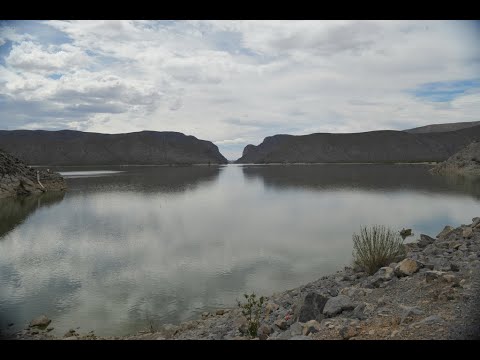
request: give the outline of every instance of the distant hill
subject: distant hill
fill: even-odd
[[[480,125],[480,121],[476,121],[472,122],[463,122],[453,123],[433,124],[415,128],[406,130],[403,130],[410,133],[421,133],[442,132],[446,132],[459,130],[476,126]]]
[[[413,133],[401,131],[384,130],[359,133],[342,134],[320,133],[300,136],[286,135],[278,135],[267,137],[259,146],[247,145],[244,150],[243,156],[235,162],[240,163],[284,163],[351,162],[394,162],[425,161],[442,161],[475,140],[480,140],[480,125],[470,128],[449,132]]]
[[[211,142],[199,139],[176,132],[160,132],[148,131],[120,134],[106,134],[64,130],[60,131],[26,130],[17,130],[9,131],[1,130],[0,135],[0,147],[18,157],[30,165],[112,165],[135,164],[143,165],[160,164],[197,164],[202,163],[223,164],[228,162],[220,153],[218,147]]]

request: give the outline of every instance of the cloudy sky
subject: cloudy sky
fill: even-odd
[[[480,121],[480,22],[462,21],[101,21],[0,21],[0,129],[71,129],[96,132],[115,133],[149,130],[181,132],[214,142],[228,159],[237,159],[247,143],[258,144],[267,136],[280,133],[303,134],[318,132],[356,132],[380,129],[404,129],[433,123]]]

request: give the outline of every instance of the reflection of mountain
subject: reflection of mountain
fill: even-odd
[[[24,221],[28,216],[39,208],[45,206],[49,206],[61,201],[64,198],[65,192],[48,192],[40,195],[33,195],[26,197],[8,198],[0,199],[0,238],[6,234]]]
[[[217,179],[223,167],[215,166],[197,166],[175,167],[164,166],[154,167],[108,167],[108,170],[116,170],[122,172],[111,175],[90,177],[76,177],[70,178],[66,174],[66,180],[69,187],[70,191],[118,191],[163,192],[180,192],[190,189],[195,188],[201,184],[212,182]],[[55,171],[83,171],[88,170],[85,168],[59,168]],[[99,170],[105,170],[105,168],[99,168]]]
[[[432,175],[428,171],[429,167],[422,165],[352,164],[347,165],[337,164],[324,164],[320,165],[264,166],[246,166],[242,167],[244,175],[247,179],[261,179],[267,187],[299,187],[315,189],[342,188],[352,188],[370,190],[413,190],[436,193],[466,193],[480,199],[480,180],[473,181],[457,177],[451,177],[445,178]]]

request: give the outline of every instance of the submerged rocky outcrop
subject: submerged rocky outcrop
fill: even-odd
[[[66,183],[62,176],[55,172],[50,171],[47,169],[35,169],[26,165],[17,158],[0,149],[0,198],[23,195],[38,194],[51,191],[62,191],[67,188]]]
[[[305,163],[338,162],[418,162],[443,161],[468,144],[475,140],[480,140],[480,125],[454,131],[422,133],[411,133],[403,131],[384,130],[359,133],[340,134],[322,133],[298,136],[288,135],[276,135],[265,138],[263,142],[257,146],[249,144],[245,148],[241,157],[235,163]]]
[[[449,158],[445,161],[439,164],[432,169],[432,173],[441,174],[456,174],[476,177],[480,177],[480,142],[475,141]]]
[[[202,140],[177,132],[165,132],[145,131],[121,134],[104,134],[65,130],[59,131],[27,130],[15,130],[13,131],[0,131],[0,147],[31,165],[125,165],[129,164],[138,165],[187,164],[224,164],[228,163],[227,159],[219,152],[218,147],[209,141]]]
[[[269,296],[261,310],[257,339],[276,340],[369,339],[480,339],[480,216],[468,223],[455,228],[446,225],[435,238],[422,233],[418,241],[406,244],[406,255],[403,260],[381,268],[371,277],[361,269],[349,267],[300,287]],[[177,325],[165,324],[159,330],[151,329],[131,336],[101,338],[91,332],[83,335],[73,330],[65,334],[64,339],[135,339],[150,340],[181,339],[242,340],[247,338],[247,320],[238,308],[204,312],[201,319],[188,321]],[[31,327],[13,337],[19,339],[57,339],[44,331]],[[50,326],[56,325],[54,318]]]

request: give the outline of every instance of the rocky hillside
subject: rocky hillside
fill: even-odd
[[[454,123],[432,124],[428,125],[411,129],[403,130],[410,133],[422,133],[439,132],[443,132],[454,131],[480,125],[480,121],[475,121],[473,122],[462,122]]]
[[[477,141],[472,143],[432,169],[432,173],[443,174],[458,174],[470,176],[480,177],[480,142]]]
[[[406,244],[406,257],[397,263],[392,263],[370,276],[360,269],[349,267],[300,287],[269,296],[260,313],[258,339],[275,340],[378,339],[479,339],[480,327],[480,217],[475,217],[470,224],[454,228],[447,226],[434,238],[424,234],[415,242]],[[233,308],[204,313],[201,319],[193,320],[176,325],[171,324],[163,325],[159,331],[146,330],[138,334],[112,339],[136,339],[153,340],[176,339],[221,339],[242,340],[247,339],[247,320],[238,308]],[[47,332],[55,326],[55,321],[42,316],[33,321],[29,328],[12,337],[18,339],[56,339]],[[92,332],[85,334],[77,333],[72,323],[72,329],[64,335],[64,339],[101,339]]]
[[[217,146],[208,141],[200,140],[194,137],[175,132],[162,132],[146,131],[122,134],[109,134],[91,133],[67,130],[59,131],[43,131],[16,130],[12,131],[0,131],[0,146],[30,165],[113,165],[136,164],[140,165],[153,164],[197,164],[202,163],[223,164],[228,162],[220,153]]]
[[[0,150],[0,198],[21,195],[37,194],[52,191],[60,191],[66,189],[66,184],[62,176],[57,173],[39,169],[37,175],[37,170],[27,166],[17,158],[4,151]]]
[[[346,134],[339,134],[321,133],[301,136],[285,135],[277,135],[265,138],[259,146],[250,145],[246,146],[242,157],[235,162],[240,163],[306,163],[329,162],[394,162],[425,161],[443,161],[468,144],[475,140],[480,140],[480,125],[466,129],[447,132],[423,133],[418,134],[399,131],[392,131],[388,130]]]

